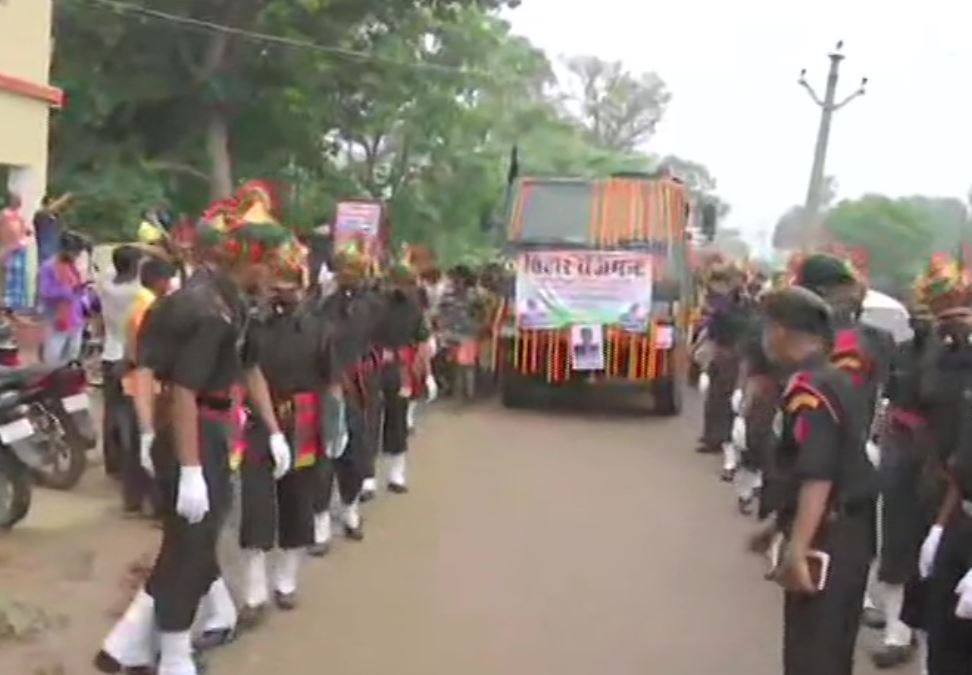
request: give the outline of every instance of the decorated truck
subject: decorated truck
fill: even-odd
[[[638,175],[595,180],[521,178],[512,187],[508,215],[508,251],[515,269],[515,282],[494,321],[495,358],[504,404],[512,408],[530,404],[537,389],[626,385],[650,394],[654,411],[668,416],[681,412],[681,387],[685,378],[688,323],[694,301],[686,229],[690,215],[690,199],[684,185],[669,177],[653,178]]]

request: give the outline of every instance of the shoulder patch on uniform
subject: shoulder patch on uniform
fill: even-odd
[[[838,369],[854,372],[863,370],[864,366],[862,359],[855,355],[849,354],[842,355],[834,355],[831,362]]]
[[[797,393],[787,400],[785,408],[787,413],[791,414],[797,412],[802,409],[816,409],[822,405],[821,399],[815,394],[806,391],[802,391]]]

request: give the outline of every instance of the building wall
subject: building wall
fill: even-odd
[[[48,84],[51,53],[52,0],[0,0],[0,24],[3,28],[4,39],[0,41],[0,73],[16,77],[40,84]]]
[[[6,165],[8,170],[7,188],[19,194],[23,202],[23,215],[30,221],[47,189],[48,149],[50,109],[53,103],[49,79],[52,45],[52,0],[0,0],[0,24],[3,36],[0,40],[0,165]],[[36,249],[33,245],[29,250],[31,267],[36,267]],[[33,297],[33,288],[28,293]]]

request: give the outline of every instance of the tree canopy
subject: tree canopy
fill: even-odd
[[[78,194],[68,218],[99,238],[116,239],[132,235],[143,209],[165,204],[175,213],[198,213],[212,197],[226,196],[242,179],[261,177],[282,185],[290,223],[307,228],[332,217],[337,200],[366,197],[388,202],[397,239],[426,241],[451,258],[471,254],[495,244],[494,225],[503,210],[510,151],[517,146],[522,174],[594,176],[617,171],[646,171],[677,163],[694,191],[715,198],[715,181],[703,166],[675,158],[657,159],[644,149],[670,97],[659,75],[631,75],[617,65],[584,59],[591,73],[597,72],[601,126],[591,126],[591,116],[565,105],[569,84],[559,81],[545,53],[514,33],[496,10],[517,2],[487,0],[140,0],[143,13],[96,0],[65,0],[56,4],[53,79],[67,91],[69,103],[56,119],[53,131],[53,191],[70,190]],[[233,28],[229,31],[185,23],[185,18]]]

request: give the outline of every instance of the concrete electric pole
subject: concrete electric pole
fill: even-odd
[[[863,78],[857,90],[839,102],[836,101],[836,96],[840,64],[845,57],[842,52],[844,42],[840,41],[829,55],[830,65],[825,94],[822,100],[806,79],[807,69],[801,72],[799,84],[805,88],[816,105],[821,108],[821,117],[817,136],[812,169],[806,198],[801,236],[801,244],[804,249],[812,247],[821,240],[820,210],[824,183],[826,156],[833,114],[856,98],[864,94],[868,80]]]

